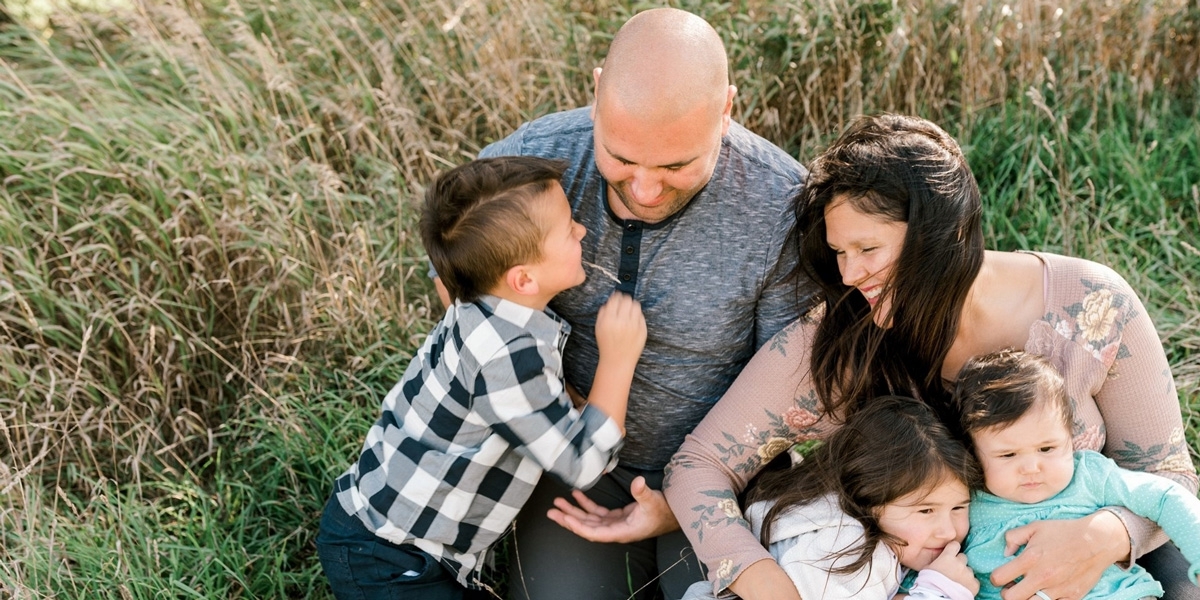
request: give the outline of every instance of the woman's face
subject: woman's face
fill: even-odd
[[[876,324],[882,327],[888,326],[887,316],[890,311],[890,298],[883,297],[884,285],[889,282],[893,268],[900,254],[907,229],[907,223],[890,220],[882,215],[867,214],[857,210],[845,195],[836,197],[825,209],[826,243],[836,253],[839,270],[844,284],[858,289],[870,304]]]

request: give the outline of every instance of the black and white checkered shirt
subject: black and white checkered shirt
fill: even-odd
[[[575,411],[564,389],[561,352],[571,328],[549,310],[542,312],[486,295],[473,303],[455,303],[427,338],[400,381],[384,398],[381,416],[369,431],[359,459],[336,481],[335,492],[342,507],[380,537],[397,544],[411,544],[435,557],[456,573],[460,583],[473,586],[472,575],[486,550],[506,531],[545,470],[576,488],[588,488],[616,464],[616,453],[624,442],[618,425],[600,411],[589,406]]]

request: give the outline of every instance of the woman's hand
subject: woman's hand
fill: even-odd
[[[650,489],[646,484],[644,478],[639,476],[632,481],[630,490],[635,502],[619,509],[607,509],[590,500],[584,493],[577,490],[572,493],[578,507],[564,498],[555,498],[555,508],[549,510],[547,516],[556,523],[583,538],[595,542],[606,542],[629,543],[663,535],[679,528],[678,522],[669,507],[662,492]]]
[[[1053,599],[1079,599],[1086,595],[1095,585],[1106,568],[1118,562],[1128,561],[1130,553],[1129,534],[1119,517],[1107,510],[1101,510],[1086,517],[1072,520],[1051,520],[1037,521],[1006,532],[1006,555],[1011,555],[1022,546],[1026,546],[1020,555],[993,571],[991,577],[992,583],[1002,588],[1019,577],[1024,578],[1001,592],[1003,600],[1028,600],[1040,590]]]

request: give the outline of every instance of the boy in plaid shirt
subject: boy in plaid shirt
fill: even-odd
[[[317,542],[319,557],[337,598],[459,598],[482,585],[477,576],[485,552],[509,527],[541,476],[547,471],[572,487],[587,488],[616,464],[616,454],[622,444],[628,391],[647,333],[639,304],[626,294],[614,293],[595,317],[601,359],[587,404],[577,412],[567,394],[562,376],[562,350],[571,327],[545,307],[557,293],[584,282],[580,242],[587,231],[575,221],[560,183],[563,163],[535,157],[505,157],[475,160],[443,174],[428,190],[421,225],[422,240],[437,272],[455,300],[411,362],[400,382],[384,398],[381,417],[370,429],[357,462],[339,477],[322,517]]]

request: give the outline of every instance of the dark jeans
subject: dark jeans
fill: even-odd
[[[690,584],[704,578],[704,574],[685,536],[679,531],[656,538],[628,544],[593,543],[579,537],[548,519],[546,513],[555,497],[570,498],[570,489],[552,477],[544,476],[523,508],[514,527],[508,578],[511,598],[518,600],[612,600],[632,598],[650,600],[659,590],[667,600],[679,599]],[[662,471],[645,471],[618,467],[586,492],[588,497],[606,508],[620,508],[633,501],[629,491],[630,482],[638,475],[644,476],[652,489],[661,489]]]
[[[1200,588],[1188,576],[1189,564],[1180,551],[1173,543],[1168,542],[1159,548],[1139,558],[1136,562],[1150,573],[1157,580],[1163,585],[1165,592],[1162,600],[1200,600]]]
[[[322,515],[316,544],[320,561],[336,598],[340,600],[462,600],[480,596],[458,584],[453,574],[430,555],[410,545],[397,545],[376,536],[356,517],[347,514],[335,498],[331,496]]]

